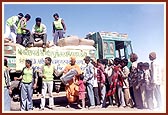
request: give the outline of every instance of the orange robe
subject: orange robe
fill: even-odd
[[[73,79],[68,82],[69,86],[68,84],[65,88],[67,98],[69,103],[71,103],[75,102],[78,98],[79,89],[78,85],[75,84],[75,81],[77,83],[79,79],[79,76],[75,76],[74,75]],[[79,66],[76,64],[72,66],[69,64],[65,67],[64,72],[65,75],[69,70],[73,69],[77,69],[75,70],[79,73],[77,74],[80,75],[82,72]]]

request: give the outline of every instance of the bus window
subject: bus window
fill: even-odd
[[[108,54],[108,43],[106,42],[103,43],[103,48],[104,54]]]
[[[110,42],[109,46],[110,48],[110,54],[114,55],[114,46],[113,42]]]
[[[125,48],[121,49],[120,50],[121,54],[120,52],[121,56],[121,59],[124,59],[125,57],[125,53],[124,49]]]
[[[130,43],[127,47],[128,51],[128,55],[130,55],[132,52],[131,45]]]
[[[132,51],[131,42],[126,42],[127,55],[129,59],[131,52],[132,54]]]
[[[122,49],[116,50],[116,57],[123,59],[125,58],[125,53],[124,48]]]

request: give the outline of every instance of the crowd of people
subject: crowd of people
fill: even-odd
[[[54,77],[53,74],[56,76],[63,74],[60,79],[65,85],[66,96],[68,102],[66,107],[70,108],[72,103],[77,103],[77,106],[82,109],[86,109],[87,105],[89,109],[93,109],[97,107],[101,108],[105,108],[109,106],[115,106],[123,108],[128,107],[132,108],[145,109],[153,109],[162,107],[162,103],[160,87],[162,81],[162,77],[160,72],[160,68],[156,61],[156,53],[152,51],[149,55],[150,63],[137,62],[139,57],[134,53],[130,56],[131,65],[132,66],[128,67],[129,60],[124,58],[125,59],[115,58],[114,60],[100,59],[91,59],[88,55],[84,59],[85,65],[85,69],[81,70],[80,66],[76,64],[76,59],[73,55],[70,59],[70,64],[67,65],[63,71],[63,73],[59,73],[56,68],[52,63],[51,64],[52,60],[49,56],[45,58],[45,64],[41,67],[41,71],[39,72],[39,76],[37,77],[36,73],[32,65],[31,60],[25,60],[25,66],[20,77],[15,77],[14,80],[20,80],[21,100],[21,111],[26,111],[33,110],[33,103],[32,99],[33,93],[33,89],[37,89],[37,82],[39,77],[43,78],[42,79],[42,86],[40,110],[44,110],[46,105],[45,100],[46,93],[48,89],[49,95],[49,109],[54,109],[53,88],[53,81]],[[7,66],[7,58],[4,61],[4,97],[5,102],[9,102],[10,98],[9,96],[11,93],[9,70]],[[10,111],[10,103],[4,103],[4,109]],[[155,108],[154,99],[157,101]]]
[[[42,19],[39,17],[38,16],[35,20],[36,24],[34,24],[31,32],[27,27],[27,22],[31,19],[31,15],[30,14],[26,14],[24,17],[23,13],[19,13],[17,16],[13,16],[7,19],[6,24],[6,29],[4,37],[6,38],[10,38],[11,35],[11,41],[14,43],[20,44],[26,47],[32,47],[34,46],[34,42],[39,42],[37,41],[42,40],[43,42],[43,46],[41,47],[45,48],[46,47],[47,39],[47,29],[46,25],[42,23]],[[53,42],[56,46],[57,44],[59,39],[63,38],[66,31],[66,26],[63,19],[59,17],[58,13],[56,13],[52,16],[54,17],[53,26],[53,38],[54,36]]]

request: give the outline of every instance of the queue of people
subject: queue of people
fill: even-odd
[[[44,48],[46,47],[47,39],[47,26],[42,23],[42,19],[39,17],[38,16],[35,20],[36,23],[33,26],[31,32],[27,27],[27,22],[31,19],[31,15],[30,14],[26,14],[24,17],[23,13],[19,13],[17,16],[13,16],[7,19],[6,24],[6,30],[4,36],[5,38],[9,38],[11,35],[11,42],[12,40],[14,44],[15,43],[22,45],[26,47],[33,47],[35,42],[39,41],[39,39],[43,41],[43,43],[42,47]],[[59,39],[63,38],[66,31],[66,26],[64,21],[61,17],[60,19],[58,13],[56,13],[52,16],[54,17],[53,26],[53,38],[54,36],[53,42],[56,46],[57,44]]]
[[[157,108],[162,108],[162,103],[160,87],[162,78],[160,71],[160,68],[156,61],[156,53],[152,51],[149,55],[150,63],[137,62],[139,57],[134,53],[130,55],[131,66],[132,67],[128,68],[128,59],[124,59],[116,58],[114,60],[100,59],[92,59],[88,56],[84,57],[85,66],[83,72],[80,67],[80,66],[76,64],[76,59],[73,55],[70,59],[70,63],[66,66],[60,79],[65,86],[66,96],[68,102],[66,107],[70,108],[72,103],[77,102],[77,106],[82,109],[86,109],[87,105],[89,109],[93,109],[97,107],[101,108],[105,108],[108,106],[115,106],[123,108],[128,107],[132,108],[145,109],[154,109],[155,107],[153,101],[155,97],[157,104]],[[21,76],[18,78],[13,78],[16,80],[21,80],[21,111],[26,111],[33,110],[33,104],[32,100],[33,90],[37,88],[37,82],[38,78],[34,71],[31,60],[25,60],[25,67],[23,68]],[[49,109],[54,109],[53,88],[53,82],[54,78],[53,73],[56,77],[60,74],[52,63],[52,59],[46,56],[44,65],[41,67],[41,71],[39,75],[42,79],[42,88],[40,109],[43,111],[46,105],[45,100],[46,93],[48,89],[49,95]],[[7,61],[5,58],[4,68],[5,66],[4,75],[4,84],[5,95],[10,95],[11,91],[10,86],[9,72],[7,68]],[[5,100],[9,100],[8,96],[5,96]],[[5,104],[5,110],[9,110]],[[6,94],[8,89],[10,94]]]

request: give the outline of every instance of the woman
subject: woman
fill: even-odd
[[[27,66],[23,68],[21,76],[19,78],[15,78],[15,80],[21,80],[21,111],[26,111],[33,110],[33,104],[32,100],[33,92],[33,88],[36,88],[37,86],[37,76],[35,79],[34,73],[34,69],[32,67],[32,61],[30,60],[26,60],[25,62],[25,66]]]

